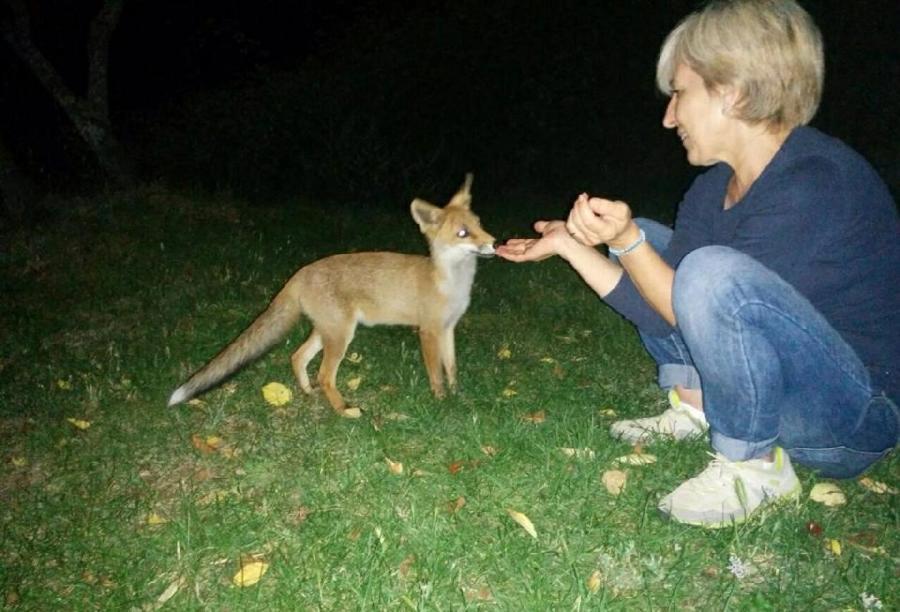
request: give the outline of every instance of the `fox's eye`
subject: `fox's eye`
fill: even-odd
[[[458,230],[456,234],[458,238],[464,238],[468,237],[469,233],[468,229],[464,227],[463,227]]]

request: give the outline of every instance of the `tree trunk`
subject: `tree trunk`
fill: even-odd
[[[64,111],[96,158],[98,163],[110,180],[119,185],[129,185],[133,179],[133,170],[131,162],[115,135],[109,118],[108,95],[108,60],[109,40],[118,23],[124,0],[105,0],[103,7],[91,22],[88,46],[88,85],[86,96],[78,96],[65,83],[57,71],[35,45],[31,37],[29,16],[23,0],[5,0],[14,15],[10,22],[2,24],[2,33],[5,40]]]

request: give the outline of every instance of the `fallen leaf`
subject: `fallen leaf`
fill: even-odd
[[[502,360],[507,360],[511,358],[511,351],[507,345],[503,345],[497,353],[497,357]]]
[[[28,465],[28,461],[25,457],[16,456],[11,459],[11,462],[14,467],[24,467]]]
[[[194,447],[203,454],[210,454],[215,452],[215,448],[207,444],[207,439],[202,436],[198,434],[193,434],[191,438],[191,442]]]
[[[157,604],[163,605],[170,600],[179,590],[183,586],[185,581],[183,577],[179,577],[171,583],[169,585],[157,599]]]
[[[602,574],[599,570],[595,570],[591,574],[586,581],[586,586],[591,593],[597,593],[602,585]]]
[[[269,564],[260,560],[255,560],[243,565],[235,575],[232,581],[235,586],[242,587],[246,587],[251,586],[257,583],[267,571]]]
[[[388,466],[389,470],[392,474],[399,475],[403,473],[404,469],[402,462],[394,462],[389,458],[385,457],[385,461]]]
[[[205,402],[202,400],[198,398],[193,398],[186,403],[189,405],[195,407],[200,407],[205,406]]]
[[[526,422],[537,424],[545,422],[546,415],[544,410],[540,410],[535,412],[529,413],[521,416],[520,419]]]
[[[485,586],[474,588],[464,588],[463,591],[464,597],[467,602],[480,601],[492,601],[493,599],[492,593],[489,587]]]
[[[512,397],[517,395],[518,393],[515,389],[508,387],[501,392],[502,396],[507,398]]]
[[[454,474],[454,475],[461,471],[465,465],[465,461],[455,461],[448,464],[448,469],[449,473]]]
[[[834,483],[824,482],[815,484],[810,492],[809,497],[812,500],[830,507],[838,506],[846,504],[846,497],[842,490]]]
[[[830,553],[837,557],[842,555],[842,546],[839,540],[833,539],[827,539],[825,542],[826,550]]]
[[[588,459],[594,460],[595,456],[595,452],[589,448],[576,448],[564,447],[559,449],[564,455],[571,458]]]
[[[222,438],[216,435],[209,435],[205,441],[206,445],[214,451],[220,449],[224,442]]]
[[[351,391],[356,391],[359,387],[362,381],[362,377],[358,376],[348,380],[346,384],[347,388]]]
[[[71,380],[58,379],[57,384],[58,388],[62,390],[72,390],[72,384]]]
[[[858,480],[860,485],[871,492],[878,494],[890,494],[894,495],[898,493],[898,490],[882,482],[874,480],[868,477],[864,477]]]
[[[627,480],[627,474],[620,470],[609,470],[604,472],[601,478],[602,483],[610,494],[617,496],[624,490]]]
[[[463,508],[466,504],[466,498],[460,495],[457,499],[447,503],[447,508],[449,513],[453,514],[457,512]]]
[[[360,418],[362,414],[359,408],[355,407],[349,407],[351,408],[346,408],[339,414],[344,418],[352,419],[356,419]]]
[[[617,415],[616,411],[614,409],[610,408],[603,408],[598,411],[599,415],[605,417],[616,417]]]
[[[536,529],[530,519],[524,514],[515,510],[507,508],[507,512],[511,518],[523,528],[533,538],[537,539]]]
[[[91,427],[92,423],[86,420],[73,418],[67,418],[67,421],[76,428],[81,430],[85,430]]]
[[[818,537],[822,534],[823,528],[816,521],[810,521],[806,523],[806,528],[809,534],[813,536]]]
[[[410,417],[404,413],[394,412],[390,412],[392,413],[385,414],[383,418],[388,421],[397,421],[399,422],[408,420]]]
[[[409,577],[408,576],[416,559],[415,555],[409,555],[403,560],[398,568],[398,574],[403,578]]]
[[[552,364],[556,363],[555,359],[551,357],[544,357],[539,360],[543,363]]]
[[[290,389],[281,383],[275,382],[271,382],[262,387],[262,393],[265,401],[272,406],[281,406],[290,402],[292,398],[292,393]]]
[[[639,466],[642,465],[647,465],[655,463],[657,459],[655,455],[643,453],[633,453],[628,455],[622,456],[615,459],[613,463]]]
[[[305,506],[301,506],[296,509],[291,520],[291,524],[298,525],[306,521],[307,518],[311,515],[313,511],[309,508]]]
[[[481,447],[481,451],[486,455],[490,457],[494,457],[498,452],[496,448],[492,446],[486,445]]]
[[[147,525],[154,526],[161,525],[167,523],[169,519],[167,519],[155,512],[151,512],[147,517],[146,521]]]
[[[350,363],[357,364],[361,362],[363,358],[360,354],[356,352],[352,352],[349,356],[347,356],[346,360],[350,362]]]

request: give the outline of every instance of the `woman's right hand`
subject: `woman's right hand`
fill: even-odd
[[[541,236],[537,238],[513,238],[497,248],[496,254],[505,259],[516,262],[539,261],[554,255],[563,254],[567,249],[575,245],[577,241],[568,233],[565,222],[560,220],[549,221],[541,220],[534,223],[534,229]]]

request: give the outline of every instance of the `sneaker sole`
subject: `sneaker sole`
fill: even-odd
[[[768,516],[769,513],[791,502],[799,502],[802,494],[802,484],[798,483],[796,487],[784,495],[772,501],[760,505],[750,513],[744,516],[714,523],[699,521],[681,520],[673,517],[661,508],[658,508],[661,514],[668,519],[681,524],[696,526],[708,529],[719,529],[739,525],[744,523],[751,519],[759,518],[764,521]]]

